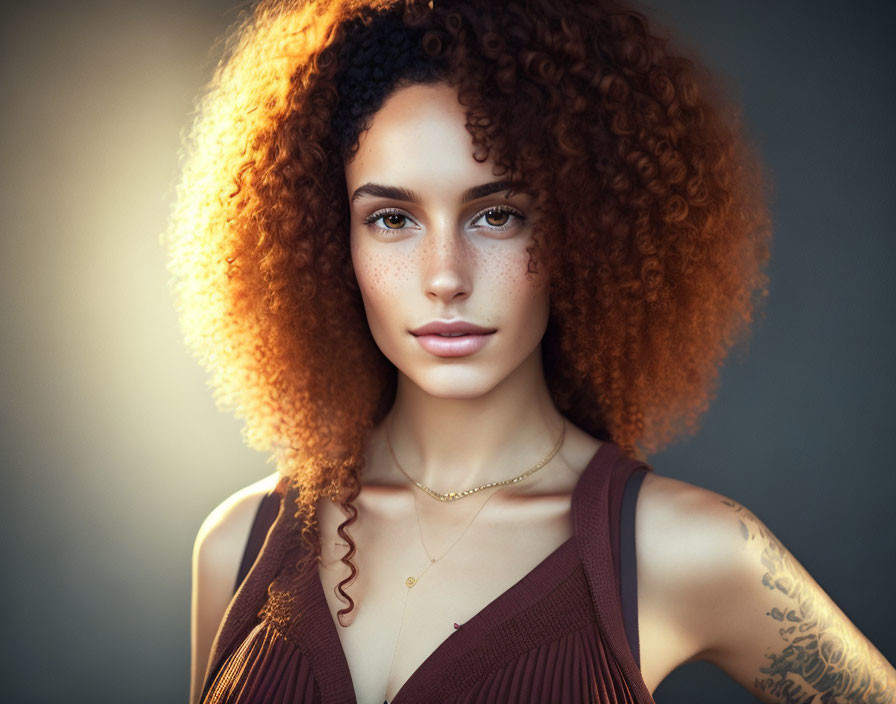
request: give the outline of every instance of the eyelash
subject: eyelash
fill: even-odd
[[[363,220],[363,224],[372,226],[383,232],[399,232],[408,228],[389,228],[373,224],[378,220],[389,215],[400,215],[413,222],[413,219],[405,213],[395,208],[386,208],[374,212]],[[520,223],[525,222],[525,216],[518,210],[509,206],[494,206],[483,209],[473,217],[471,222],[475,222],[490,213],[507,213],[518,219]],[[515,225],[511,218],[504,226],[493,226],[487,225],[486,228],[495,232],[499,232],[506,231]]]

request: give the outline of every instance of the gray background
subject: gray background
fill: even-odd
[[[166,285],[164,255],[157,242],[170,204],[179,140],[198,88],[211,73],[214,39],[238,16],[229,2],[92,2],[71,5],[38,2],[0,9],[2,97],[0,286],[3,324],[0,407],[3,462],[2,492],[3,640],[0,700],[20,702],[185,702],[188,685],[189,566],[192,541],[202,520],[222,498],[273,469],[241,443],[238,423],[215,409],[202,372],[183,348]],[[657,471],[708,487],[740,500],[762,517],[889,660],[896,659],[896,605],[892,597],[896,527],[891,519],[896,483],[889,445],[894,433],[894,278],[894,16],[889,2],[762,2],[650,0],[659,17],[704,57],[742,102],[747,123],[773,180],[775,232],[770,301],[749,346],[730,357],[719,393],[697,437],[650,459]],[[660,704],[700,701],[755,701],[710,666],[690,665],[671,675],[655,695]]]

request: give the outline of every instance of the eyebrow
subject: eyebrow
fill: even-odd
[[[366,183],[355,190],[351,197],[352,203],[360,197],[379,197],[419,204],[421,199],[417,193],[407,188],[370,183]],[[467,203],[502,191],[511,190],[511,183],[507,181],[498,181],[471,187],[462,193],[462,202]]]

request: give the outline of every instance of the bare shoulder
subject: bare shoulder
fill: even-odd
[[[732,616],[727,610],[732,595],[746,582],[753,581],[756,561],[747,557],[744,550],[746,534],[742,514],[747,512],[738,503],[716,492],[650,472],[646,477],[638,497],[636,524],[639,623],[642,669],[645,681],[652,690],[674,669],[684,662],[705,658],[714,636],[707,628]]]
[[[651,692],[673,668],[689,660],[702,659],[717,665],[760,699],[767,702],[820,701],[859,701],[896,703],[896,673],[762,521],[740,503],[718,493],[651,473],[645,479],[638,501],[636,519],[639,622],[642,674]]]
[[[700,658],[708,646],[707,637],[701,626],[725,615],[713,611],[725,600],[721,595],[728,593],[744,580],[744,569],[754,569],[744,552],[744,529],[734,501],[715,492],[650,472],[645,478],[638,498],[636,520],[638,595],[642,669],[647,685],[653,689],[674,668],[687,661]]]
[[[658,577],[680,579],[687,581],[706,577],[708,573],[716,574],[735,567],[741,553],[745,534],[744,517],[747,511],[734,501],[713,491],[649,472],[646,477],[639,494],[636,525],[638,549],[645,559],[645,570],[656,572]]]
[[[198,556],[210,563],[222,567],[228,566],[232,561],[234,547],[239,547],[239,555],[236,555],[237,561],[241,556],[248,533],[262,498],[276,487],[279,475],[275,472],[237,491],[216,506],[203,522],[198,532],[194,546],[194,557]],[[232,565],[234,579],[239,565]]]
[[[251,527],[262,498],[276,487],[279,477],[276,472],[234,493],[219,504],[202,523],[194,542],[192,562],[191,631],[191,702],[197,701],[210,654],[212,644],[220,623],[232,597],[242,557]]]

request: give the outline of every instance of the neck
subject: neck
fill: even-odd
[[[540,350],[536,349],[512,374],[485,394],[474,398],[445,398],[430,395],[406,377],[400,374],[395,402],[388,416],[374,433],[384,435],[387,426],[395,455],[406,472],[416,480],[440,493],[464,490],[487,483],[512,478],[530,469],[547,455],[555,445],[565,422],[553,404],[543,373]],[[391,478],[398,482],[408,481],[395,466],[387,450],[381,457],[387,458]],[[556,456],[545,467],[557,462]]]

